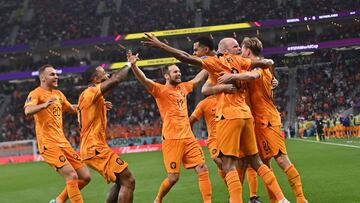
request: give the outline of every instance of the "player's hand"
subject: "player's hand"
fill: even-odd
[[[141,43],[143,46],[156,47],[161,47],[162,43],[163,44],[154,34],[150,33],[151,34],[147,33],[144,33],[145,35],[144,39],[147,41],[141,41]]]
[[[113,108],[113,104],[109,101],[105,101],[105,105],[107,109],[107,110],[111,110]]]
[[[266,65],[267,66],[273,66],[274,65],[274,61],[271,59],[263,59],[263,61]]]
[[[44,104],[44,108],[46,108],[52,104],[55,103],[56,99],[57,101],[57,97],[55,96],[53,96],[49,98]]]
[[[238,91],[237,87],[233,84],[222,84],[222,91],[226,93],[233,94],[237,92]]]
[[[135,65],[136,63],[139,59],[138,55],[139,57],[139,54],[138,53],[134,55],[133,55],[131,50],[129,50],[127,54],[127,59],[129,63],[130,61],[131,65]]]
[[[233,83],[234,81],[234,75],[230,73],[226,72],[222,72],[221,71],[220,76],[217,81],[220,84],[226,84]]]
[[[279,81],[275,78],[273,78],[272,81],[272,89],[276,89],[274,88],[278,87],[279,83]]]

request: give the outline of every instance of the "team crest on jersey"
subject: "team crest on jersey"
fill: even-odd
[[[73,158],[80,161],[81,160],[78,154],[74,153],[73,156]]]
[[[212,152],[213,156],[214,155],[217,153],[217,149],[213,149]]]
[[[59,156],[59,161],[61,162],[65,162],[66,161],[66,157],[64,155],[60,155],[62,156]]]
[[[173,169],[177,168],[176,167],[176,162],[171,162],[170,164],[170,168]]]
[[[124,161],[122,159],[118,158],[117,157],[116,161],[119,165],[123,165],[124,163]]]
[[[185,93],[181,91],[180,94],[181,96],[185,97]]]
[[[231,58],[226,58],[226,60],[228,63],[232,63],[233,61],[233,59]]]
[[[26,103],[31,102],[32,101],[32,97],[30,96],[29,96],[26,101]]]

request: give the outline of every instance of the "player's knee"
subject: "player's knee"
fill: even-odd
[[[72,171],[67,174],[66,175],[66,179],[69,180],[77,180],[78,178],[78,176],[76,172],[74,171]]]
[[[132,175],[130,176],[124,181],[122,182],[124,182],[124,186],[128,188],[133,191],[135,188],[135,179]]]
[[[220,158],[217,158],[213,159],[213,160],[219,169],[222,169],[222,163]]]
[[[84,177],[81,177],[81,181],[82,179],[86,184],[90,182],[91,181],[91,177],[90,173],[88,173],[82,176]]]
[[[204,163],[199,165],[194,169],[198,172],[196,173],[204,172],[208,171],[208,168],[206,164]]]
[[[286,155],[281,155],[277,157],[276,156],[276,161],[280,168],[282,168],[284,170],[290,166],[291,164],[290,160],[288,159]]]
[[[257,170],[263,163],[259,155],[258,154],[254,154],[256,155],[249,156],[247,160],[248,162],[251,166],[251,167],[257,171]]]
[[[173,185],[177,183],[180,177],[180,175],[178,174],[169,174],[168,177],[170,185]]]

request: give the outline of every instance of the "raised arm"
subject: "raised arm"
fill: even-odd
[[[128,60],[131,64],[131,68],[135,76],[139,81],[142,85],[144,85],[148,92],[149,91],[150,91],[152,86],[153,86],[155,82],[152,80],[146,77],[146,76],[136,64],[136,62],[139,58],[138,59],[138,54],[135,55],[134,56],[130,50],[127,55],[128,59]]]
[[[111,89],[116,85],[126,78],[127,75],[130,68],[130,64],[127,64],[124,66],[119,70],[112,74],[112,76],[107,80],[103,82],[102,81],[100,86],[102,94],[104,94]]]
[[[207,82],[203,85],[201,92],[203,92],[201,93],[207,96],[217,94],[222,92],[229,93],[231,94],[236,92],[237,90],[236,86],[233,84],[220,84],[212,85],[209,81],[205,81]]]
[[[146,37],[145,36],[146,41],[143,41],[141,42],[144,46],[153,47],[160,49],[179,60],[182,62],[190,64],[195,66],[202,67],[202,63],[201,59],[193,56],[184,51],[174,48],[162,42],[153,34],[151,34],[145,33]]]
[[[190,81],[194,84],[194,88],[196,87],[204,81],[205,81],[205,80],[208,76],[208,72],[206,70],[202,70]]]

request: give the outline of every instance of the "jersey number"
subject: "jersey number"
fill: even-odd
[[[53,115],[56,116],[60,116],[61,112],[61,111],[60,107],[54,107],[53,110]]]
[[[180,110],[183,109],[183,105],[184,101],[183,99],[177,99],[177,103],[178,107]]]
[[[267,141],[263,141],[263,150],[267,152],[271,150],[270,149]]]
[[[235,85],[240,92],[245,92],[246,88],[246,82],[242,81],[236,81]],[[238,74],[239,72],[236,68],[232,68],[231,71],[232,74]]]

